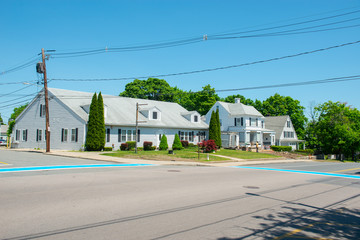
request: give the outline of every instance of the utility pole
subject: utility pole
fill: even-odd
[[[49,116],[49,104],[48,97],[47,78],[46,70],[45,57],[45,52],[43,47],[42,49],[42,57],[43,69],[44,83],[45,101],[45,105],[46,129],[45,128],[46,135],[46,152],[50,152],[50,135]]]
[[[136,133],[135,146],[135,153],[137,153],[137,149],[138,135],[138,123],[143,123],[147,121],[139,121],[138,118],[139,110],[139,106],[144,105],[148,105],[146,104],[142,104],[136,103],[136,128],[135,126],[136,130],[135,128]]]

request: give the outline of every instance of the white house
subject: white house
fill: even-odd
[[[128,141],[138,141],[138,146],[142,146],[144,141],[151,141],[154,146],[159,146],[160,140],[164,133],[167,137],[169,146],[171,146],[177,132],[182,140],[186,140],[192,143],[196,144],[205,138],[208,130],[208,126],[201,118],[200,114],[195,111],[190,112],[176,103],[121,97],[117,96],[103,95],[106,133],[106,147],[113,147],[118,150],[121,143]],[[91,93],[49,88],[50,145],[51,149],[78,150],[84,146],[86,137],[89,108],[93,94]],[[19,148],[37,148],[46,149],[45,132],[45,116],[44,91],[42,90],[30,103],[27,107],[17,118],[13,130],[13,143],[12,147]],[[142,104],[139,111],[139,122],[138,139],[135,139],[136,133],[135,129],[136,121],[136,103]]]
[[[299,149],[299,143],[304,141],[298,139],[297,136],[296,132],[289,116],[285,115],[286,116],[279,116],[265,117],[265,120],[266,126],[276,131],[275,140],[275,145],[280,146],[291,146],[293,150],[298,149]]]
[[[0,139],[5,140],[7,140],[7,137],[8,125],[0,125]]]
[[[223,147],[235,148],[236,147],[246,147],[255,146],[256,142],[258,142],[259,146],[263,148],[267,148],[271,145],[275,145],[275,132],[265,128],[265,117],[252,106],[248,106],[241,103],[240,99],[236,98],[234,103],[221,102],[221,101],[216,102],[206,115],[206,123],[209,124],[212,112],[218,109],[221,128],[221,138]]]

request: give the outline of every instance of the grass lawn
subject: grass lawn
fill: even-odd
[[[198,157],[197,148],[188,148],[180,150],[175,150],[174,155],[168,154],[168,151],[138,151],[137,155],[134,151],[118,151],[114,152],[104,153],[102,155],[124,158],[148,159],[151,160],[179,160],[184,161],[189,160],[194,161],[198,161]],[[274,158],[279,157],[269,154],[242,151],[234,150],[222,149],[214,153],[208,153],[210,154],[203,153],[199,153],[200,161],[230,161],[232,160],[218,155],[242,159],[249,159],[270,158]],[[207,160],[207,155],[209,156],[209,160]]]
[[[279,156],[276,156],[271,154],[252,152],[238,150],[222,149],[221,150],[216,152],[215,155],[220,155],[225,156],[242,159],[251,159],[268,158],[279,158]]]
[[[134,151],[119,151],[101,154],[104,155],[111,156],[115,157],[126,158],[147,159],[152,160],[179,160],[184,161],[189,160],[194,161],[198,161],[198,157],[197,148],[185,148],[187,149],[178,150],[174,150],[174,155],[168,154],[168,151],[138,151],[137,155]],[[209,161],[224,161],[229,160],[229,159],[217,156],[213,154],[209,154]],[[207,154],[205,153],[200,153],[200,161],[208,161],[207,158]]]

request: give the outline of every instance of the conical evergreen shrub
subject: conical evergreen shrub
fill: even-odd
[[[217,129],[217,125],[216,120],[215,113],[216,112],[212,111],[210,120],[209,125],[209,139],[216,141],[217,135],[216,137]]]
[[[87,135],[86,138],[85,147],[87,151],[94,151],[98,150],[98,136],[97,132],[98,124],[98,115],[97,96],[95,92],[94,94],[91,103],[89,112],[88,121]]]
[[[168,145],[167,138],[165,135],[166,134],[162,135],[161,140],[159,147],[159,150],[166,150],[168,149]]]
[[[175,134],[174,143],[173,141],[172,148],[174,150],[181,150],[183,148],[178,134]]]
[[[104,107],[103,98],[101,92],[100,92],[98,96],[97,102],[98,112],[97,130],[98,132],[98,151],[100,151],[104,149],[105,143],[105,136],[106,138],[105,127],[104,111]]]
[[[219,115],[219,109],[217,109],[215,114],[216,124],[216,138],[215,143],[219,149],[220,149],[222,145],[221,138],[221,129]]]

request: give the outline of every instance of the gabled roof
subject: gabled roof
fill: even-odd
[[[264,116],[257,110],[252,106],[250,106],[240,103],[234,103],[220,102],[221,101],[217,102],[222,105],[229,113],[230,115],[235,116],[242,115],[246,115],[262,117]]]
[[[265,117],[265,124],[266,128],[268,128],[274,130],[276,133],[275,137],[276,139],[280,139],[280,137],[286,124],[286,122],[288,119],[288,118],[290,119],[288,115],[283,115],[285,116],[273,116]]]
[[[150,120],[141,114],[139,114],[139,121],[145,121],[145,123],[139,123],[140,126],[163,128],[197,129],[207,129],[208,125],[204,122],[192,123],[182,116],[182,113],[189,112],[184,108],[176,103],[131,98],[108,95],[102,95],[103,97],[104,103],[107,107],[105,119],[105,125],[124,126],[135,126],[136,114],[136,103],[143,104],[148,104],[146,105],[140,106],[140,109],[148,109],[157,108],[162,112],[161,120]],[[74,112],[74,113],[87,122],[88,118],[88,115],[81,106],[90,105],[93,93],[65,90],[61,89],[49,88],[49,92]]]

